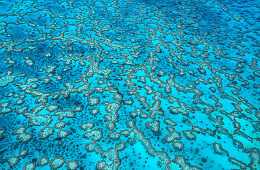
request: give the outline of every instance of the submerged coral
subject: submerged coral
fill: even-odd
[[[256,0],[249,1],[233,0],[121,0],[66,0],[13,0],[0,2],[0,148],[0,169],[112,169],[251,169],[259,169],[259,104],[260,71],[259,66],[259,32],[257,21],[260,11]]]

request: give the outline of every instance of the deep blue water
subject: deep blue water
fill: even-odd
[[[258,0],[104,0],[8,0],[0,0],[0,169],[43,169],[76,169],[83,170],[102,169],[107,170],[120,169],[124,170],[157,169],[203,169],[207,170],[252,169],[260,169],[260,147],[259,108],[260,104],[259,29],[260,6]]]

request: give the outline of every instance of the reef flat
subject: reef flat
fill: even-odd
[[[260,107],[259,29],[260,7],[256,0],[48,0],[0,0],[0,169],[29,170],[69,169],[90,170],[94,169],[111,170],[117,169],[128,170],[160,170],[177,169],[190,170],[200,169],[211,170],[247,169],[255,170],[260,169],[260,121],[259,105]]]

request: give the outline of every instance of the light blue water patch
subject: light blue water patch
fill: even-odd
[[[157,162],[159,161],[158,158],[154,157],[150,157],[152,156],[147,153],[147,149],[145,148],[141,142],[136,142],[133,146],[130,145],[126,151],[120,153],[120,155],[124,161],[124,163],[120,166],[123,167],[127,167],[130,169],[160,169],[160,168]],[[130,157],[129,154],[129,153],[132,153]]]

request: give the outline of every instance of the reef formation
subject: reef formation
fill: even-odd
[[[0,4],[0,169],[44,169],[102,169],[106,170],[123,169],[182,169],[186,170],[199,169],[215,170],[228,169],[260,169],[259,163],[260,157],[259,105],[260,72],[259,63],[259,24],[260,8],[256,0],[109,0],[2,0]]]

